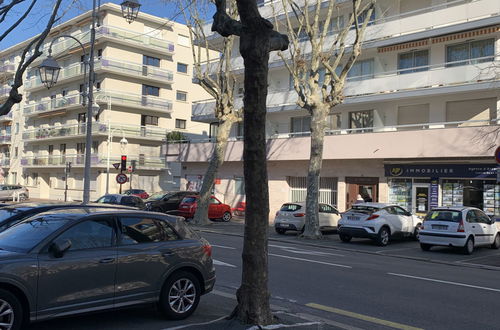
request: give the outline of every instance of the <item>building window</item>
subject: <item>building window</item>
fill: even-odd
[[[38,186],[39,181],[38,177],[38,173],[32,173],[31,176],[31,186]]]
[[[101,82],[97,82],[96,85],[96,89],[99,91],[101,88]]]
[[[102,57],[103,53],[103,49],[98,49],[97,54],[98,59],[100,59]]]
[[[244,123],[242,122],[238,122],[236,128],[236,132],[237,138],[242,139],[244,136]]]
[[[18,134],[19,132],[19,127],[20,127],[19,123],[16,123],[15,130],[15,134]]]
[[[188,71],[188,66],[187,64],[179,63],[178,61],[177,66],[177,72],[183,73],[187,73]]]
[[[429,50],[421,50],[419,51],[413,51],[405,53],[398,54],[398,74],[405,74],[415,72],[425,71],[429,70]]]
[[[81,155],[85,153],[85,143],[77,143],[77,154],[80,154]]]
[[[186,128],[186,120],[180,119],[176,119],[175,124],[175,128],[184,129]]]
[[[141,126],[151,125],[156,126],[158,126],[159,117],[155,116],[143,115],[141,115]]]
[[[51,156],[53,155],[54,146],[53,145],[49,145],[48,148],[48,155]]]
[[[339,113],[335,113],[337,114],[332,114],[327,117],[327,130],[339,130],[341,127],[341,114]]]
[[[15,147],[14,151],[15,149],[15,153],[14,157],[17,158],[18,156],[18,147]]]
[[[366,60],[360,61],[355,62],[348,74],[348,76],[349,80],[353,81],[354,80],[359,80],[372,79],[374,75],[374,58]]]
[[[235,195],[245,195],[245,191],[244,178],[242,177],[236,177],[234,178],[235,182]]]
[[[310,133],[311,116],[304,116],[302,117],[292,117],[291,120],[291,124],[290,131],[292,136],[309,135]]]
[[[97,154],[98,153],[98,149],[99,143],[98,141],[93,141],[92,144],[92,152],[93,154]]]
[[[319,194],[318,199],[319,203],[324,203],[332,205],[337,205],[337,178],[331,177],[321,177],[320,180]],[[286,180],[288,184],[290,190],[289,202],[301,202],[306,200],[307,188],[307,181],[306,177],[287,177]]]
[[[487,39],[485,40],[473,41],[447,46],[446,53],[446,66],[449,67],[473,64],[492,61],[494,60],[495,52],[495,47],[494,45],[495,39]]]
[[[366,18],[368,13],[368,9],[367,9],[362,12],[362,13],[358,15],[358,26],[361,27],[363,23]],[[374,8],[369,19],[367,26],[374,24],[376,17],[376,13],[375,8]],[[355,29],[355,23],[353,23],[351,27],[351,29]]]
[[[148,85],[142,85],[142,95],[150,95],[159,97],[159,87],[152,86]]]
[[[160,67],[160,59],[158,58],[153,57],[145,55],[143,55],[143,65],[153,66],[158,67]]]
[[[187,92],[179,91],[177,91],[176,96],[176,100],[179,101],[185,101],[183,102],[187,101]]]
[[[329,25],[327,30],[327,34],[331,34],[335,32],[340,31],[344,26],[344,16],[339,16],[335,17],[331,17]],[[322,33],[324,27],[325,21],[321,21],[319,27],[319,32]]]
[[[212,140],[216,140],[218,131],[219,123],[217,122],[212,122],[211,124],[210,122],[209,134],[209,138]]]
[[[373,132],[373,110],[366,110],[368,111],[363,111],[349,112],[349,129],[353,129],[352,133],[356,133]]]

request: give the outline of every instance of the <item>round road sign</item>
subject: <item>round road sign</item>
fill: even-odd
[[[500,163],[500,146],[496,148],[495,155],[496,161],[499,165]]]
[[[121,174],[117,174],[116,178],[116,182],[120,184],[123,184],[127,182],[127,178],[126,174],[120,173]]]

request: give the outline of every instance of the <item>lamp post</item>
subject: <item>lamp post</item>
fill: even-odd
[[[84,86],[87,78],[87,63],[89,65],[87,90],[83,96],[83,106],[87,105],[86,122],[86,142],[84,176],[83,203],[88,203],[90,199],[90,183],[91,161],[92,137],[92,119],[94,110],[96,106],[93,101],[94,73],[94,55],[95,37],[96,33],[95,28],[97,21],[97,0],[93,0],[92,15],[92,21],[90,39],[90,47],[88,56],[84,63]],[[55,40],[64,37],[72,38],[79,43],[85,56],[85,48],[81,42],[73,36],[67,35],[60,35],[52,40],[50,44],[48,57],[42,63],[38,69],[42,83],[49,89],[56,84],[59,74],[61,68],[56,61],[51,55],[52,51],[52,46]],[[121,2],[122,15],[129,23],[133,22],[137,17],[141,4],[136,0],[130,0]]]
[[[106,194],[110,193],[109,192],[109,181],[110,161],[110,157],[112,146],[113,132],[117,130],[121,130],[122,135],[122,139],[120,141],[121,155],[125,154],[127,145],[128,145],[128,142],[124,135],[122,128],[117,128],[111,129],[111,125],[108,121],[108,129],[107,150],[107,161],[106,182]]]

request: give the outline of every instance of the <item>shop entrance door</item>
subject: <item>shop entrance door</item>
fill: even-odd
[[[346,210],[350,209],[352,205],[356,202],[358,193],[362,197],[365,202],[378,202],[378,178],[364,177],[346,177]]]
[[[412,212],[421,215],[425,215],[429,211],[430,189],[429,190],[430,185],[425,183],[418,183],[413,185],[412,190]]]

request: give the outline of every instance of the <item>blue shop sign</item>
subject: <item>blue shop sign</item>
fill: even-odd
[[[465,178],[488,178],[495,179],[497,175],[495,164],[434,164],[424,165],[420,164],[416,165],[406,164],[385,164],[385,177],[430,177],[434,178],[438,177],[440,178],[444,177]]]

